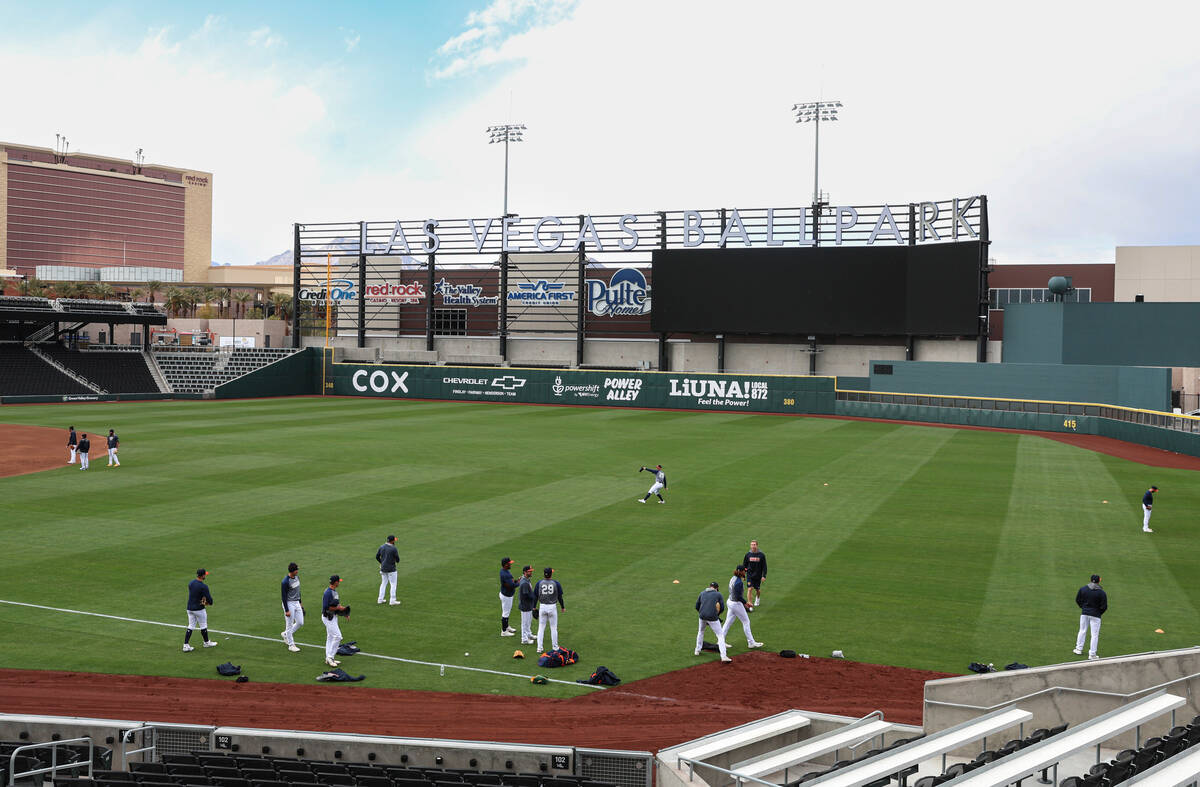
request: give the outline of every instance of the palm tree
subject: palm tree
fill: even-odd
[[[214,301],[218,301],[217,289],[211,286],[202,287],[201,294],[201,300],[206,307]]]
[[[175,287],[171,287],[166,290],[166,299],[165,304],[169,313],[176,317],[187,308],[187,300],[183,290]]]
[[[189,287],[184,290],[184,295],[192,316],[195,317],[197,304],[203,299],[203,292],[201,288],[197,287]]]
[[[276,318],[287,321],[289,319],[292,302],[291,296],[284,293],[275,292],[271,294],[270,301],[274,308]]]
[[[82,299],[89,299],[93,297],[93,286],[88,282],[80,282],[75,285],[75,297]]]
[[[132,301],[136,302],[143,297],[145,293],[142,289],[135,288],[127,293],[129,297]]]
[[[151,304],[155,304],[155,299],[156,293],[162,289],[163,285],[161,281],[155,280],[148,280],[146,283],[146,293]]]
[[[242,290],[233,294],[233,299],[238,305],[238,309],[240,312],[240,317],[244,319],[246,315],[246,304],[250,302],[253,298],[253,295],[249,292]]]
[[[47,286],[41,281],[35,278],[28,278],[21,281],[17,286],[18,293],[23,296],[40,297],[44,295]]]
[[[98,299],[107,301],[115,299],[115,290],[112,285],[106,282],[101,282],[95,286],[94,291]]]

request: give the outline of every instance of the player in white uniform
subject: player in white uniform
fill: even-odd
[[[348,608],[340,604],[340,599],[337,589],[341,581],[340,576],[335,574],[330,577],[329,587],[324,591],[322,603],[322,619],[327,632],[325,651],[326,657],[326,664],[331,667],[337,667],[340,663],[335,657],[342,639],[337,613]]]
[[[294,643],[294,632],[304,624],[304,610],[301,602],[300,587],[300,582],[298,578],[298,565],[293,562],[288,565],[288,573],[283,579],[281,585],[282,603],[285,616],[285,630],[280,634],[291,652],[299,652],[299,648]]]
[[[761,648],[763,643],[756,641],[752,635],[748,612],[752,607],[748,608],[744,599],[745,585],[744,580],[746,571],[745,566],[739,564],[735,569],[729,583],[729,595],[727,601],[727,613],[725,621],[722,627],[722,636],[727,637],[728,632],[735,619],[741,621],[749,648]]]
[[[660,492],[667,487],[667,480],[661,463],[654,468],[649,471],[655,475],[655,480],[649,490],[644,497],[638,500],[639,503],[645,503],[651,495],[657,495],[659,504],[665,504],[665,500]],[[648,470],[647,466],[642,466],[639,470],[639,472]]]
[[[552,648],[558,650],[557,625],[559,605],[565,612],[565,603],[561,584],[557,581],[552,579],[553,571],[552,567],[545,567],[544,572],[544,579],[539,581],[535,588],[535,594],[539,603],[538,616],[539,625],[536,640],[538,652],[542,652],[545,631],[549,628],[551,639]]]
[[[108,467],[121,466],[117,455],[119,447],[119,438],[115,433],[113,429],[110,429],[106,440],[108,459]]]

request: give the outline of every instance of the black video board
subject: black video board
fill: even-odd
[[[913,246],[781,248],[766,249],[666,249],[653,252],[653,292],[652,329],[656,332],[797,335],[931,336],[935,335],[978,336],[982,327],[979,318],[980,241]]]

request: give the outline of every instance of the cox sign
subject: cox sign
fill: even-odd
[[[400,374],[394,371],[377,370],[369,372],[365,369],[360,369],[352,374],[351,383],[356,391],[365,393],[369,390],[376,393],[388,392],[393,393],[399,392],[408,393],[406,382],[409,375],[407,371]]]

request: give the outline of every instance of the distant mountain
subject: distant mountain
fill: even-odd
[[[293,261],[293,251],[289,249],[263,260],[253,263],[255,265],[292,265]]]

